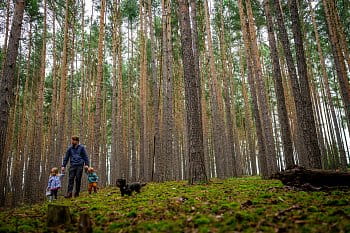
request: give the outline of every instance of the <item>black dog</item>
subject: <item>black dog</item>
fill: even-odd
[[[117,179],[116,186],[120,188],[121,195],[124,196],[125,194],[129,196],[131,196],[133,191],[140,193],[142,187],[146,185],[146,183],[135,182],[128,184],[126,183],[126,179]]]

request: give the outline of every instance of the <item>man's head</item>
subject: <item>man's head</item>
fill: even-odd
[[[74,146],[79,144],[79,137],[77,136],[72,136],[71,139],[72,146],[73,144]]]

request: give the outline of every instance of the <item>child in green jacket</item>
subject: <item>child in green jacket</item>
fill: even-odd
[[[96,173],[95,174],[94,169],[93,167],[89,167],[86,172],[86,173],[88,177],[88,191],[90,195],[92,191],[92,189],[94,189],[94,193],[97,193],[98,186],[97,185],[98,181],[98,177]]]

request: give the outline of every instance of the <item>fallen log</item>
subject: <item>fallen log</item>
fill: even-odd
[[[303,188],[308,187],[316,191],[319,187],[350,187],[350,172],[343,172],[326,170],[312,169],[306,169],[302,167],[295,167],[295,168],[276,173],[270,178],[281,180],[284,185],[292,186],[297,187]]]

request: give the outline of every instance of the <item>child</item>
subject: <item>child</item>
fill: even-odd
[[[87,168],[86,172],[88,176],[88,180],[89,184],[88,185],[88,191],[90,195],[92,191],[92,189],[94,189],[94,193],[97,193],[97,187],[98,177],[94,171],[94,168],[92,167],[88,167],[90,168]]]
[[[51,169],[50,175],[48,183],[47,191],[50,191],[49,198],[50,202],[53,198],[56,199],[57,199],[58,190],[61,188],[61,180],[60,180],[64,175],[65,174],[60,174],[58,173],[58,169],[59,168],[55,167]]]

